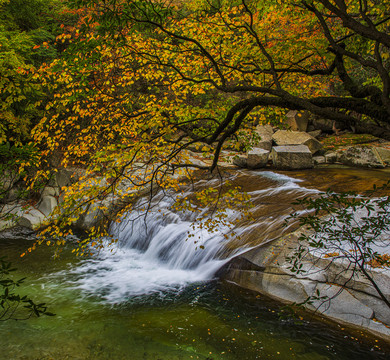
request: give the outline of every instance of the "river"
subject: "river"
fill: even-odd
[[[291,320],[282,320],[278,317],[279,305],[258,295],[248,293],[219,282],[214,275],[223,264],[243,249],[273,238],[283,230],[282,223],[291,211],[290,202],[298,197],[316,192],[323,187],[324,179],[308,183],[311,172],[294,173],[290,175],[256,171],[236,176],[236,184],[247,183],[246,190],[252,195],[254,220],[235,229],[241,240],[226,242],[223,229],[212,233],[205,230],[196,230],[196,242],[187,238],[192,222],[191,215],[182,216],[168,210],[171,198],[161,198],[146,219],[130,213],[122,224],[113,226],[111,230],[120,240],[114,247],[104,249],[93,256],[81,259],[75,257],[68,245],[59,259],[54,259],[51,248],[43,246],[21,259],[19,255],[28,247],[29,241],[0,240],[1,256],[6,255],[18,268],[14,278],[29,277],[20,291],[48,304],[55,317],[32,318],[25,321],[8,321],[0,323],[0,359],[142,359],[159,360],[194,359],[248,359],[301,359],[314,360],[337,359],[386,359],[386,352],[376,340],[350,334],[339,326],[329,326],[307,317],[297,323]],[[355,179],[361,189],[364,178],[367,186],[372,184],[372,173],[357,173],[353,170],[345,170],[352,189]],[[326,170],[330,180],[336,176]],[[158,209],[164,209],[164,216]]]

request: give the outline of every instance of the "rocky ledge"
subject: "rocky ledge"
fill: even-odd
[[[297,231],[255,247],[234,258],[219,271],[220,278],[239,286],[262,294],[281,302],[289,304],[303,302],[318,291],[321,297],[325,296],[328,300],[318,299],[305,305],[306,309],[315,312],[320,315],[331,320],[360,330],[364,330],[378,337],[378,336],[390,342],[390,310],[379,297],[376,291],[369,281],[361,276],[352,276],[351,270],[347,269],[344,264],[331,258],[318,257],[313,255],[304,259],[302,263],[305,270],[304,275],[298,275],[290,271],[290,265],[286,259],[297,248],[301,232]],[[373,268],[371,274],[387,298],[390,298],[390,272],[382,269],[376,272]]]

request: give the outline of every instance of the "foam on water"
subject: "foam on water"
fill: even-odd
[[[113,224],[110,231],[119,241],[115,249],[105,248],[93,258],[84,260],[70,271],[72,275],[72,286],[80,290],[88,296],[95,296],[109,303],[118,303],[127,301],[131,297],[155,293],[163,295],[169,292],[178,291],[191,283],[205,281],[212,279],[217,270],[227,262],[234,254],[229,254],[229,259],[223,256],[223,250],[228,240],[224,236],[229,228],[221,228],[210,232],[204,229],[193,229],[194,213],[177,214],[169,210],[174,200],[167,197],[157,197],[153,202],[150,210],[146,217],[142,211],[134,211],[126,215],[121,224]],[[298,190],[303,193],[311,192],[307,189],[300,188],[296,180],[287,176],[269,172],[264,172],[260,175],[276,180],[274,185],[265,189],[258,190],[251,193],[256,199],[260,196],[271,196],[275,193],[294,191]],[[261,226],[267,231],[271,227],[279,224],[282,219],[271,218]],[[232,219],[238,214],[231,210],[229,215]],[[234,229],[237,234],[242,233],[245,229]],[[237,249],[236,253],[244,250]],[[188,238],[190,232],[193,236]]]
[[[194,236],[188,239],[188,234],[192,229],[192,222],[181,218],[167,209],[170,204],[165,201],[160,203],[160,209],[164,209],[164,215],[157,210],[150,211],[146,218],[135,212],[128,214],[121,224],[112,225],[111,231],[119,240],[119,246],[112,252],[109,247],[105,248],[94,258],[85,260],[71,271],[76,278],[72,285],[89,295],[96,295],[110,303],[117,303],[125,301],[130,297],[154,293],[163,294],[170,291],[177,291],[191,283],[212,279],[215,272],[229,259],[220,259],[217,255],[226,240],[223,235],[224,228],[212,233],[203,229],[193,232]]]

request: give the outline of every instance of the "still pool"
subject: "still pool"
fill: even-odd
[[[66,251],[59,259],[52,259],[50,248],[42,247],[22,259],[18,256],[27,246],[28,242],[2,240],[0,244],[1,255],[7,255],[18,269],[14,278],[27,276],[26,284],[20,289],[20,293],[27,293],[36,300],[47,302],[51,311],[56,313],[55,317],[32,318],[25,321],[7,321],[0,323],[0,359],[59,359],[96,359],[163,360],[196,359],[210,360],[295,359],[320,360],[330,359],[387,359],[386,351],[378,342],[358,339],[341,330],[313,321],[306,321],[296,324],[292,321],[281,321],[278,316],[278,306],[260,297],[236,291],[214,280],[174,285],[146,294],[124,294],[122,301],[108,301],[121,287],[111,287],[103,281],[115,281],[116,275],[118,283],[131,281],[132,271],[126,272],[127,280],[116,273],[110,278],[106,276],[100,278],[99,273],[112,272],[115,268],[112,263],[124,261],[115,253],[109,263],[105,257],[101,258],[98,266],[92,265],[98,263],[87,259],[79,260]],[[88,279],[101,286],[90,287],[88,292]],[[140,269],[134,269],[134,278]]]

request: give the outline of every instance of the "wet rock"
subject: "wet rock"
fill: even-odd
[[[311,152],[307,146],[303,145],[297,145],[295,146],[276,146],[272,148],[271,157],[273,165],[276,169],[285,170],[289,170],[308,169],[314,166]]]
[[[265,167],[267,164],[270,152],[266,150],[259,148],[255,148],[248,152],[247,159],[247,167],[251,169],[257,169]]]
[[[36,240],[35,231],[25,227],[19,226],[15,226],[11,228],[7,228],[6,230],[0,231],[0,240]]]

